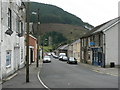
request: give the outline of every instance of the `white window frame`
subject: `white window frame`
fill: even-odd
[[[12,30],[12,12],[10,8],[8,8],[8,29],[11,30]]]
[[[11,57],[12,51],[11,50],[7,50],[6,53],[6,68],[12,67],[11,66]],[[7,63],[8,63],[8,64],[7,65]]]

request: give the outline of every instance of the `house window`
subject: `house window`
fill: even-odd
[[[20,32],[22,36],[23,34],[23,22],[22,21],[20,22],[21,28]]]
[[[6,67],[10,67],[11,65],[11,50],[7,50],[6,53]]]
[[[21,49],[21,62],[23,62],[23,49]]]
[[[19,33],[20,31],[20,26],[19,17],[17,17],[18,19],[16,20],[16,24],[17,28],[16,26],[16,32]]]
[[[96,43],[95,40],[95,35],[93,35],[93,42]]]
[[[101,44],[101,35],[99,33],[99,47]]]
[[[10,7],[8,10],[8,29],[11,30],[12,28],[12,15]]]

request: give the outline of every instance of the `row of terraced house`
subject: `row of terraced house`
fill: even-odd
[[[0,81],[1,81],[10,75],[14,73],[19,69],[20,69],[25,66],[26,62],[26,35],[25,37],[26,29],[26,6],[25,1],[28,1],[26,0],[15,0],[17,1],[11,0],[0,0]],[[31,35],[29,35],[29,54],[30,54],[29,57],[30,58],[29,60],[30,64],[35,61],[36,61],[37,57],[37,39]],[[30,29],[32,29],[32,22],[30,25]]]
[[[118,32],[120,24],[120,17],[113,19],[98,26],[89,31],[78,39],[79,40],[76,40],[70,44],[62,46],[58,48],[58,51],[62,51],[61,52],[65,50],[67,54],[68,57],[75,57],[78,61],[79,62],[80,62],[93,65],[104,67],[113,67],[118,66],[120,65],[118,61],[118,56],[119,58],[118,51]]]

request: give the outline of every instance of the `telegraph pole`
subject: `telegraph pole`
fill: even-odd
[[[36,67],[40,66],[39,65],[39,34],[38,32],[37,39],[37,56]],[[39,31],[39,10],[38,8],[37,15],[38,13],[38,18],[37,27],[37,31]]]
[[[26,38],[26,81],[28,84],[29,80],[29,0],[27,3],[26,16],[27,26],[26,30],[27,28],[26,33],[27,33]]]

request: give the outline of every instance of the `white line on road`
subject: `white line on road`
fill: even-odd
[[[51,89],[46,86],[41,79],[39,75],[40,75],[40,71],[39,70],[37,77],[38,75],[38,78],[40,82],[46,89],[51,90]]]
[[[39,70],[37,75],[38,79],[43,86],[45,88],[49,90],[52,90],[46,86],[43,82],[40,77],[40,72]],[[43,64],[41,61],[40,66],[40,70],[42,68],[42,64]]]

